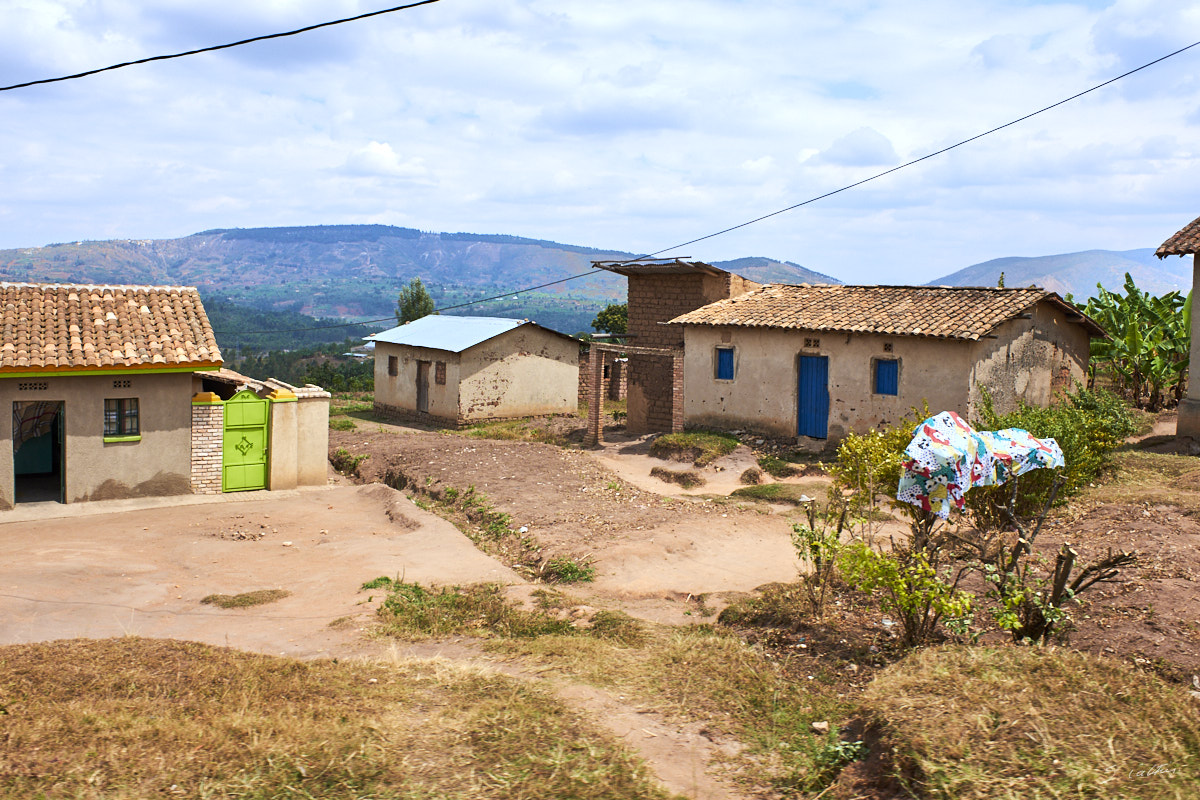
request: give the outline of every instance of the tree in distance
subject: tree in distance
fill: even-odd
[[[434,313],[436,305],[418,276],[401,290],[397,303],[396,316],[398,324],[402,325]]]
[[[626,303],[618,304],[610,304],[600,311],[591,324],[596,331],[612,334],[623,335],[628,333],[628,311]]]

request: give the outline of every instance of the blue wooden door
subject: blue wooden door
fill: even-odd
[[[826,439],[829,408],[829,398],[827,382],[828,370],[828,358],[824,356],[811,356],[801,355],[799,365],[798,402],[798,435]]]

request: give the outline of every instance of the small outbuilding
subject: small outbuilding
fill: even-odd
[[[128,286],[0,283],[0,404],[0,508],[22,501],[72,502],[150,495],[186,494],[191,492],[191,401],[194,372],[217,370],[223,361],[196,289],[187,287]]]
[[[822,285],[767,285],[673,318],[671,324],[682,329],[684,342],[684,418],[686,425],[753,429],[770,435],[836,442],[848,432],[890,425],[927,400],[932,410],[953,410],[969,420],[988,389],[997,410],[1005,413],[1019,403],[1046,406],[1058,391],[1067,390],[1085,377],[1091,338],[1106,335],[1101,327],[1054,293],[1038,288],[984,288]]]
[[[375,409],[382,417],[457,426],[477,421],[576,412],[578,400],[579,341],[530,321],[500,318],[431,315],[370,337],[375,344]]]
[[[0,414],[0,509],[22,502],[71,502],[319,485],[327,483],[328,394],[315,385],[298,388],[273,380],[261,382],[222,369],[223,361],[197,289],[190,287],[0,283],[0,402],[5,413]]]

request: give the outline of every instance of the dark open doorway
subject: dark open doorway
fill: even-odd
[[[13,415],[14,498],[17,503],[32,502],[64,502],[64,450],[63,403],[59,401],[46,402],[13,402]]]

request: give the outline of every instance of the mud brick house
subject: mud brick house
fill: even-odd
[[[767,285],[672,318],[670,325],[684,341],[684,418],[687,425],[750,429],[781,437],[805,437],[833,444],[849,431],[889,425],[926,401],[933,411],[952,410],[969,419],[987,388],[1001,413],[1021,402],[1048,405],[1055,392],[1084,379],[1091,338],[1106,335],[1100,327],[1054,293],[1038,288],[984,288],[818,285]]]
[[[683,409],[684,374],[683,365],[684,328],[664,324],[677,316],[758,288],[759,284],[702,262],[676,259],[625,262],[595,261],[594,266],[626,276],[628,280],[628,347],[614,349],[627,353],[627,429],[632,433],[681,430],[684,422]]]
[[[0,505],[9,509],[15,501],[34,500],[69,502],[147,495],[185,494],[191,491],[191,403],[194,372],[220,368],[221,356],[196,289],[179,287],[104,286],[0,283],[4,317],[0,321],[0,400],[6,413],[0,415]]]
[[[1155,253],[1161,259],[1171,255],[1193,255],[1193,290],[1190,298],[1192,320],[1200,319],[1200,294],[1194,291],[1200,276],[1198,253],[1200,253],[1200,218],[1197,218],[1165,241]],[[1178,407],[1177,436],[1200,438],[1200,378],[1194,379],[1189,378],[1186,397],[1181,400]],[[1193,335],[1191,339],[1189,358],[1189,376],[1200,376],[1200,336]]]
[[[384,417],[456,426],[484,420],[576,412],[578,403],[579,341],[526,320],[432,315],[371,336],[375,344],[375,411]]]

